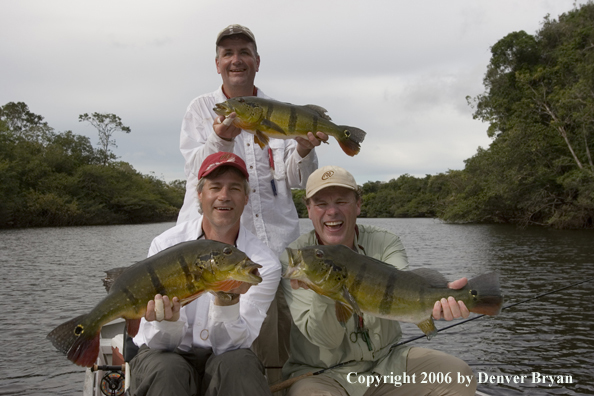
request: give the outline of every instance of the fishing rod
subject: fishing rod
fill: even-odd
[[[330,370],[337,368],[356,362],[356,360],[351,360],[324,369],[313,372],[310,372],[294,378],[291,378],[280,383],[270,386],[271,394],[280,391],[289,387],[296,382],[304,378],[315,375],[318,375]],[[502,311],[510,308],[542,297],[548,295],[594,280],[594,277],[551,291],[546,292],[530,298],[502,307]],[[459,325],[478,319],[486,315],[484,313],[476,316],[439,329],[437,331],[438,333]],[[390,350],[397,347],[425,337],[427,336],[423,334],[398,343],[391,346]]]

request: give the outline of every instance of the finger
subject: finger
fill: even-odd
[[[222,124],[227,125],[225,126],[230,126],[233,122],[233,121],[236,117],[236,113],[232,113],[226,117],[222,122]]]
[[[303,146],[303,147],[308,149],[310,150],[314,147],[310,144],[312,143],[307,139],[300,137],[296,137],[295,139],[299,145]]]
[[[458,301],[459,309],[460,307],[461,314],[463,318],[468,318],[470,314],[470,312],[463,301]]]
[[[447,300],[445,298],[441,298],[441,303],[443,311],[443,316],[445,320],[450,321],[453,319],[452,313]]]
[[[316,135],[322,142],[326,143],[328,141],[329,137],[327,134],[319,131],[316,134]]]
[[[181,305],[181,304],[178,298],[176,297],[174,297],[172,301],[172,311],[173,313],[177,313],[180,311]]]
[[[452,289],[460,289],[464,287],[468,282],[467,278],[465,277],[462,278],[448,283],[448,287]]]
[[[147,310],[145,314],[145,319],[148,321],[154,321],[155,319],[155,302],[154,300],[150,300],[147,304]]]
[[[433,308],[433,315],[432,315],[435,320],[440,320],[442,316],[441,313],[441,303],[438,301],[436,301]]]
[[[460,307],[454,298],[450,296],[448,299],[449,306],[452,314],[453,318],[460,318],[461,316],[461,314]]]
[[[299,289],[300,285],[299,287],[299,281],[295,280],[296,279],[291,279],[290,282],[291,288],[295,290]]]

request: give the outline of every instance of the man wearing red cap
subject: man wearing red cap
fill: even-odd
[[[180,224],[166,231],[154,239],[149,250],[149,256],[181,242],[203,238],[233,244],[253,261],[261,265],[260,274],[262,282],[255,286],[245,283],[227,293],[205,294],[182,308],[177,298],[157,295],[148,305],[146,313],[134,342],[140,349],[137,355],[130,363],[132,374],[132,395],[237,395],[270,394],[262,363],[249,348],[257,336],[276,291],[280,277],[280,263],[272,251],[239,222],[249,197],[249,175],[244,161],[234,153],[220,152],[205,157],[198,172],[197,200],[202,216]],[[156,322],[155,301],[162,300],[165,320]]]

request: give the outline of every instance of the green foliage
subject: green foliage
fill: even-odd
[[[303,189],[292,189],[292,197],[299,217],[302,218],[308,218],[308,214],[304,199],[305,195],[305,190]]]
[[[111,162],[104,165],[104,156],[101,150],[94,150],[89,138],[70,132],[56,133],[42,121],[43,117],[30,113],[24,103],[10,103],[1,107],[0,132],[0,228],[13,227],[85,225],[168,221],[174,220],[182,204],[185,191],[185,182],[178,180],[168,184],[151,175],[142,175],[126,162]]]
[[[116,141],[111,137],[115,132],[120,131],[126,133],[130,133],[131,131],[130,127],[123,125],[120,117],[114,114],[109,113],[105,114],[95,112],[91,115],[86,113],[79,116],[79,122],[87,121],[98,130],[100,148],[98,152],[102,164],[106,165],[117,158],[111,150],[112,147],[117,148]]]

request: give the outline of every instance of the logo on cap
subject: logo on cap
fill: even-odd
[[[321,179],[324,180],[326,180],[334,175],[334,171],[328,171],[323,174]]]

